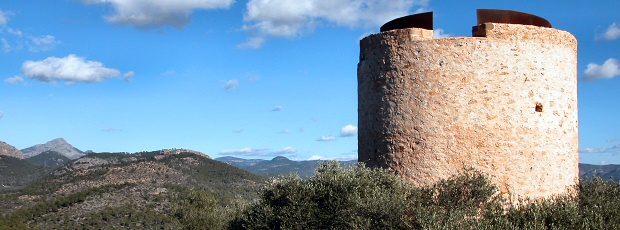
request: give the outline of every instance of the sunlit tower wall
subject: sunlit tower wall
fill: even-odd
[[[528,198],[545,198],[570,192],[578,182],[577,42],[576,38],[568,32],[555,29],[544,19],[520,12],[497,10],[478,10],[478,25],[472,28],[472,37],[433,38],[432,13],[413,15],[392,21],[383,26],[380,33],[370,35],[360,41],[360,58],[358,66],[358,139],[359,160],[369,166],[387,168],[416,185],[429,185],[471,168],[488,175],[502,195],[513,200]]]

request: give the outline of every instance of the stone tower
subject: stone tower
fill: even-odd
[[[358,65],[359,161],[373,167],[389,168],[403,178],[417,185],[427,185],[456,174],[467,168],[473,168],[488,175],[503,195],[514,201],[521,198],[544,198],[568,192],[578,183],[577,40],[568,32],[555,29],[544,19],[520,12],[499,10],[478,10],[478,25],[473,27],[473,37],[433,38],[432,12],[397,19],[384,25],[380,33],[370,35],[361,40],[360,60]]]

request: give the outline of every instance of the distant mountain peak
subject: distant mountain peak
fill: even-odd
[[[4,142],[0,141],[0,155],[9,156],[14,157],[20,159],[24,159],[24,156],[22,152],[13,146]]]
[[[76,159],[86,154],[70,144],[63,138],[56,138],[44,144],[39,144],[22,150],[23,154],[27,158],[35,156],[47,151],[54,151],[59,153],[65,156],[70,159]]]
[[[276,156],[276,157],[271,160],[273,161],[291,161],[291,160],[283,156]]]
[[[68,143],[65,139],[61,137],[62,138],[57,138],[47,142],[46,144],[68,144]]]

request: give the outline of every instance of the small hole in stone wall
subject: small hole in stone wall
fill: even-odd
[[[536,102],[535,109],[536,112],[543,112],[543,107],[542,103]]]

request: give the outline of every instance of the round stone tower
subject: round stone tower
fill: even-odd
[[[392,21],[382,27],[382,32],[361,39],[360,61],[358,65],[359,161],[371,167],[389,168],[403,178],[417,185],[428,185],[471,168],[487,174],[503,195],[514,201],[523,198],[544,198],[569,192],[578,181],[577,45],[576,37],[567,32],[555,29],[544,19],[520,12],[496,10],[478,10],[478,25],[473,27],[473,37],[433,38],[432,14],[414,15]]]

